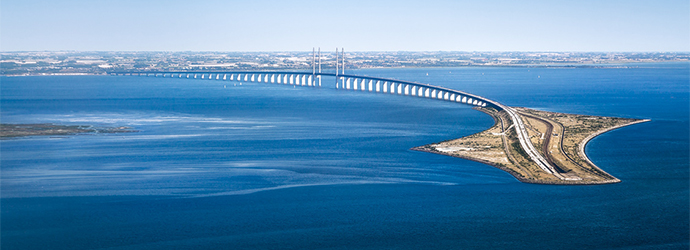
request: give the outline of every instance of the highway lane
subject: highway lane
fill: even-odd
[[[565,177],[560,174],[553,165],[548,162],[537,150],[531,142],[525,126],[517,111],[510,107],[501,104],[497,102],[491,103],[505,110],[509,115],[515,126],[515,130],[519,140],[520,144],[523,149],[534,162],[543,170],[553,175],[562,180],[565,180]]]

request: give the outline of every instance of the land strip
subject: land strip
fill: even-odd
[[[139,132],[129,127],[98,127],[79,125],[61,125],[46,123],[40,124],[0,124],[0,139],[6,139],[30,136],[49,136],[64,135],[87,134],[110,133],[122,133]]]

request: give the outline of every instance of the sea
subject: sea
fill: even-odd
[[[335,89],[334,77],[323,77],[321,87],[300,87],[267,83],[133,76],[46,76],[0,77],[0,122],[5,123],[48,123],[105,127],[131,127],[136,133],[25,137],[0,141],[0,249],[24,249],[688,249],[690,245],[690,121],[690,62],[591,65],[574,67],[479,67],[368,69],[346,70],[348,74],[393,78],[447,87],[490,98],[507,105],[574,114],[652,119],[648,122],[617,129],[594,138],[584,149],[594,163],[623,182],[617,184],[578,186],[526,184],[491,166],[459,158],[414,151],[409,148],[475,134],[494,125],[491,117],[464,104],[400,95]]]

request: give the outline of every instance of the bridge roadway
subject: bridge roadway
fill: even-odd
[[[562,180],[566,180],[537,150],[531,142],[525,126],[517,111],[510,107],[489,99],[476,95],[452,89],[421,83],[376,77],[345,74],[285,71],[159,71],[153,72],[143,71],[135,72],[110,72],[111,75],[127,75],[173,77],[233,81],[260,82],[295,85],[300,86],[321,87],[321,76],[336,77],[335,88],[340,89],[359,91],[378,92],[402,95],[406,95],[451,101],[481,107],[491,106],[499,110],[505,110],[512,121],[521,146],[531,159],[535,163],[543,170]]]

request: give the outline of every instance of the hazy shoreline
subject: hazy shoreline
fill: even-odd
[[[482,64],[443,66],[387,66],[357,67],[349,68],[349,70],[384,69],[426,69],[463,68],[478,68],[482,67],[491,68],[592,68],[613,69],[640,68],[640,66],[649,65],[671,63],[690,63],[690,60],[677,59],[675,60],[670,60],[643,62],[637,61],[616,61],[596,63],[565,63],[543,64],[490,64],[486,65]],[[19,74],[0,74],[0,76],[10,77],[17,76],[80,76],[103,75],[109,75],[108,71],[104,72],[84,72],[62,73],[41,73]],[[203,72],[222,72],[245,71],[267,72],[276,71],[293,71],[300,72],[313,70],[310,68],[276,68],[260,69],[249,68],[245,69],[215,69],[203,70]],[[147,71],[151,73],[174,71],[186,71],[193,74],[196,70],[172,69],[164,69],[148,70],[144,69],[143,71]]]

